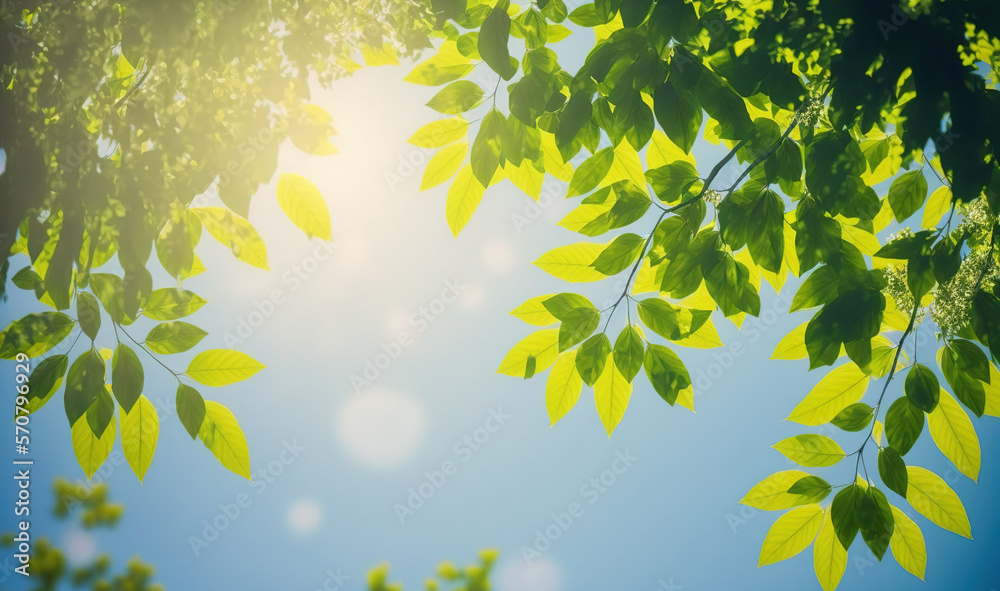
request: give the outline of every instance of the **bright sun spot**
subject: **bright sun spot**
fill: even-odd
[[[562,571],[557,564],[546,558],[533,561],[530,565],[519,559],[513,560],[504,564],[499,568],[496,578],[497,587],[498,591],[560,591],[562,587]]]
[[[295,502],[289,509],[287,515],[287,520],[289,528],[296,534],[303,535],[313,532],[319,524],[322,518],[322,509],[315,501],[308,499],[303,499]]]
[[[337,434],[348,455],[354,460],[368,467],[379,469],[387,469],[399,466],[415,454],[424,442],[426,431],[426,414],[424,408],[411,396],[384,390],[377,390],[355,395],[345,402],[338,410],[335,418]]]
[[[78,565],[88,562],[93,559],[96,553],[96,542],[93,536],[85,532],[78,529],[70,529],[63,535],[63,545],[67,558],[71,564]]]
[[[482,254],[482,259],[484,267],[497,274],[503,274],[511,270],[515,262],[515,258],[513,250],[509,244],[503,241],[495,240],[485,245]]]

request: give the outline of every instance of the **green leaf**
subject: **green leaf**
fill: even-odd
[[[445,41],[439,48],[437,54],[417,65],[403,80],[421,85],[435,86],[447,83],[460,78],[469,73],[474,67],[470,60],[461,54],[458,49],[455,41]]]
[[[592,387],[603,373],[608,357],[613,351],[609,339],[602,333],[591,337],[580,346],[576,358],[576,368],[584,383]]]
[[[609,355],[605,358],[604,369],[593,385],[595,400],[599,416],[605,428],[609,438],[623,416],[629,402],[632,391],[632,386],[630,382],[618,369],[615,363],[607,363]]]
[[[160,354],[173,354],[189,350],[198,344],[208,333],[193,324],[181,321],[173,321],[160,323],[150,330],[145,339],[145,345],[151,350]]]
[[[648,170],[645,174],[647,180],[660,200],[666,203],[674,203],[681,200],[683,195],[698,181],[698,173],[694,165],[686,161],[678,160],[657,168]]]
[[[885,485],[894,492],[905,498],[907,487],[907,474],[905,462],[900,454],[893,447],[885,447],[879,449],[878,456],[878,468],[880,477]]]
[[[588,338],[599,325],[600,313],[593,308],[578,308],[571,311],[563,317],[559,332],[559,350],[564,351]]]
[[[930,413],[935,409],[938,403],[941,389],[937,378],[929,368],[919,363],[914,363],[908,372],[904,385],[904,391],[907,398],[913,406],[925,412]]]
[[[305,178],[296,174],[282,173],[279,177],[277,188],[277,198],[279,205],[292,222],[304,232],[309,239],[315,236],[323,240],[331,241],[332,235],[330,214],[324,199],[315,185]],[[266,253],[263,258],[266,262]]]
[[[917,466],[907,466],[908,477],[907,500],[915,510],[935,524],[943,528],[972,540],[971,527],[965,509],[956,493],[938,476],[927,469]]]
[[[409,138],[408,142],[418,147],[433,148],[443,147],[466,136],[469,126],[469,122],[461,117],[440,120],[430,123],[421,128]]]
[[[874,416],[874,409],[870,406],[864,403],[856,403],[848,406],[838,413],[831,421],[833,425],[845,431],[854,432],[860,431],[868,426],[871,422]]]
[[[927,183],[922,171],[918,169],[901,174],[892,182],[887,197],[896,219],[901,222],[906,220],[920,209],[927,196]]]
[[[121,436],[122,446],[125,457],[133,471],[141,482],[152,461],[156,446],[159,433],[159,421],[155,406],[144,396],[140,395],[137,401],[133,406],[131,412],[121,408]]]
[[[664,346],[650,343],[646,349],[644,360],[644,367],[647,377],[654,389],[668,404],[673,405],[683,393],[693,394],[692,382],[689,373],[680,358],[671,350]]]
[[[62,341],[72,330],[75,324],[74,320],[64,313],[50,311],[29,314],[11,323],[0,335],[0,359],[14,359],[20,352],[32,358],[40,356]]]
[[[86,413],[87,422],[95,435],[99,438],[105,433],[105,431],[113,419],[115,406],[113,398],[109,392],[109,388],[105,385],[96,396]]]
[[[135,402],[142,393],[144,380],[143,366],[134,351],[126,345],[120,343],[116,348],[112,362],[112,390],[118,402],[126,412],[130,412]]]
[[[654,113],[657,121],[671,141],[682,149],[684,153],[689,154],[700,129],[703,115],[701,106],[693,92],[679,90],[669,80],[655,88],[653,92],[654,106]]]
[[[104,273],[91,273],[90,278],[90,287],[99,300],[113,321],[122,324],[130,324],[133,320],[125,314],[123,291],[124,287],[122,279],[116,275]]]
[[[704,310],[695,310],[677,306],[658,298],[654,297],[638,301],[637,306],[638,313],[643,323],[656,333],[664,338],[674,341],[682,339],[689,336],[700,328],[709,319],[711,312]]]
[[[29,377],[28,412],[32,413],[44,406],[61,385],[68,367],[68,355],[53,355],[44,359],[34,367]]]
[[[497,371],[502,374],[528,379],[537,373],[543,371],[554,362],[559,353],[559,330],[549,329],[535,332],[525,338],[512,348],[501,363]]]
[[[925,421],[923,411],[912,405],[906,397],[901,397],[890,406],[887,412],[885,422],[885,430],[889,445],[896,449],[901,455],[905,455],[912,447],[921,434]]]
[[[178,417],[192,439],[196,438],[202,425],[206,412],[206,408],[205,401],[197,390],[185,384],[179,384],[176,394],[176,406]]]
[[[483,119],[476,137],[473,143],[470,154],[470,162],[474,176],[484,188],[489,186],[497,170],[502,165],[501,154],[502,138],[506,131],[506,118],[494,107]]]
[[[558,323],[558,318],[551,313],[545,305],[546,301],[554,296],[550,295],[543,295],[530,299],[513,310],[510,314],[529,324],[536,326],[548,326]]]
[[[947,381],[958,398],[967,407],[980,417],[985,413],[986,399],[985,389],[981,381],[972,376],[968,370],[970,361],[955,349],[945,346],[938,351],[937,360]]]
[[[860,531],[866,544],[880,561],[888,547],[894,528],[893,514],[889,504],[884,494],[873,486],[869,486],[865,491],[858,509],[858,518]]]
[[[113,447],[116,433],[114,418],[112,417],[109,425],[100,437],[94,434],[86,418],[82,414],[72,423],[71,434],[71,439],[74,451],[79,464],[90,480],[108,457]]]
[[[210,349],[201,352],[193,358],[184,373],[190,377],[206,386],[224,386],[247,379],[266,367],[265,366],[242,352],[226,349]]]
[[[795,494],[799,495],[813,503],[817,503],[825,499],[833,487],[825,480],[818,476],[811,475],[802,478],[795,482],[787,491],[791,494]]]
[[[516,69],[511,67],[508,45],[511,23],[510,17],[502,5],[498,5],[493,8],[481,26],[478,41],[478,50],[483,59],[493,71],[500,75],[505,80],[510,80],[516,72]]]
[[[817,505],[810,505],[790,510],[776,520],[768,532],[762,546],[758,563],[758,567],[778,562],[792,557],[801,552],[813,542],[819,532],[823,522],[823,509]]]
[[[101,320],[100,309],[96,298],[88,292],[81,291],[77,295],[77,318],[84,333],[93,341],[97,337],[101,324]]]
[[[605,148],[598,151],[583,161],[573,174],[566,197],[572,197],[589,192],[598,186],[601,181],[606,177],[614,161],[614,150],[610,148]]]
[[[448,180],[462,167],[468,152],[468,142],[458,142],[442,149],[430,159],[422,177],[420,190],[422,191],[436,186]]]
[[[579,350],[572,350],[561,353],[554,363],[546,384],[546,406],[550,420],[550,425],[555,425],[567,412],[573,408],[579,399],[582,389],[582,380],[576,368],[576,357]]]
[[[839,294],[840,277],[831,266],[825,265],[818,268],[807,276],[793,298],[789,311],[793,312],[802,309],[825,305],[833,301]]]
[[[848,549],[859,531],[858,512],[864,492],[857,484],[851,484],[842,489],[834,498],[831,507],[831,519],[840,544],[844,549]]]
[[[220,243],[230,248],[237,259],[261,269],[268,270],[266,247],[263,241],[254,227],[245,219],[224,208],[214,207],[192,208],[201,220],[206,230]]]
[[[644,363],[645,347],[644,340],[634,325],[628,324],[621,332],[616,340],[613,350],[613,358],[618,369],[630,383],[642,368]]]
[[[555,318],[559,320],[566,320],[573,313],[581,309],[597,313],[596,307],[585,297],[581,295],[567,292],[545,297],[541,305]]]
[[[64,399],[67,417],[71,425],[75,425],[78,419],[85,414],[99,393],[104,390],[106,370],[104,358],[97,351],[92,349],[80,355],[70,367],[67,375]]]
[[[830,421],[851,404],[855,403],[865,394],[870,378],[853,363],[848,363],[830,371],[793,410],[786,419],[803,425],[816,426]]]
[[[956,400],[946,391],[941,388],[939,405],[927,417],[930,434],[936,445],[958,470],[973,480],[977,480],[981,465],[981,452],[980,443],[972,422]]]
[[[771,446],[780,452],[791,460],[800,465],[808,467],[822,467],[834,465],[844,458],[846,454],[840,446],[833,440],[823,435],[811,434],[806,434],[787,438]]]
[[[191,291],[175,288],[162,288],[153,291],[147,300],[146,306],[141,313],[150,319],[164,321],[175,320],[192,314],[202,307],[207,301]]]
[[[243,433],[231,411],[221,404],[213,401],[205,401],[205,414],[198,436],[223,466],[237,474],[251,480],[248,447]]]
[[[608,277],[619,273],[632,266],[640,255],[645,244],[645,240],[640,236],[630,233],[625,233],[615,238],[601,253],[592,264],[595,269]]]
[[[924,579],[927,558],[925,542],[919,526],[899,509],[891,506],[895,528],[890,541],[890,548],[894,557],[901,567],[922,580]]]
[[[427,106],[443,114],[460,114],[470,110],[481,104],[484,94],[482,88],[473,82],[465,80],[459,80],[450,84],[440,91],[428,102]]]

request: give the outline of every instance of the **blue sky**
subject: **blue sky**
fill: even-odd
[[[712,376],[696,396],[697,413],[666,405],[640,378],[623,421],[609,440],[599,422],[589,389],[563,421],[550,429],[544,403],[544,376],[525,382],[494,373],[507,350],[533,329],[506,313],[533,296],[567,290],[567,286],[530,264],[546,250],[584,238],[554,225],[572,207],[558,181],[538,209],[507,182],[490,190],[467,228],[454,240],[444,219],[444,187],[418,193],[426,152],[404,141],[437,114],[419,107],[434,91],[398,82],[405,68],[383,68],[365,72],[313,97],[337,119],[339,155],[316,158],[283,148],[278,170],[305,175],[319,187],[330,206],[335,244],[331,252],[308,240],[279,211],[271,184],[260,189],[249,214],[267,243],[271,272],[244,266],[206,234],[198,251],[209,271],[184,283],[210,302],[189,320],[211,332],[202,346],[239,348],[266,364],[267,369],[246,382],[220,389],[200,388],[206,398],[223,402],[236,414],[250,445],[254,484],[223,469],[200,442],[192,442],[173,414],[174,379],[151,363],[146,366],[146,394],[161,410],[161,434],[152,468],[141,486],[125,463],[108,462],[100,476],[127,510],[121,525],[111,532],[82,532],[51,520],[51,483],[56,475],[84,478],[74,459],[61,401],[54,400],[33,418],[33,534],[66,543],[79,560],[106,549],[122,564],[135,553],[158,567],[157,579],[169,588],[321,589],[330,572],[348,576],[347,589],[362,589],[366,569],[388,559],[396,577],[415,590],[440,560],[470,562],[481,547],[501,549],[496,580],[499,591],[561,591],[599,589],[817,589],[809,550],[788,561],[757,570],[759,546],[776,516],[737,504],[748,489],[772,472],[792,468],[770,444],[809,429],[781,420],[823,374],[806,372],[807,362],[767,361],[780,337],[809,318],[811,312],[786,313],[796,283],[787,285],[782,300],[763,288],[761,321],[749,320],[741,332],[720,316],[715,319],[726,348],[679,352],[693,376]],[[933,526],[892,493],[889,500],[905,509],[923,529],[929,555],[926,584],[903,571],[889,555],[877,566],[859,540],[854,545],[841,589],[993,590],[1000,587],[1000,511],[995,500],[1000,481],[998,420],[986,417],[976,423],[985,457],[978,485],[956,472],[925,434],[906,459],[940,473],[962,498],[974,527],[971,542]],[[37,308],[33,297],[15,289],[2,309],[2,324]],[[400,339],[408,343],[358,391],[352,383]],[[530,567],[522,554],[551,525],[561,533]],[[396,508],[423,484],[434,491],[402,524]],[[579,288],[597,304],[618,296],[612,281]],[[698,144],[695,154],[704,173],[719,159],[718,147]],[[191,546],[213,520],[227,525],[206,545]],[[848,465],[821,471],[831,483],[850,480]],[[921,351],[935,351],[932,327],[922,328]],[[858,446],[861,434],[838,434],[846,450]],[[234,520],[224,514],[241,498],[244,505]],[[13,365],[0,368],[4,382],[13,384]],[[11,511],[4,510],[0,530],[12,529]],[[190,354],[165,360],[183,369]],[[140,338],[151,325],[139,322],[131,335]],[[98,345],[113,347],[113,335],[102,334]],[[160,270],[158,285],[170,282]],[[19,256],[12,271],[27,263]]]

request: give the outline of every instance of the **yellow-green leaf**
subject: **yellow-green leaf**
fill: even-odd
[[[529,324],[537,326],[547,326],[555,324],[560,321],[548,311],[543,304],[544,301],[554,296],[551,293],[533,298],[525,302],[509,313]]]
[[[806,548],[816,537],[823,523],[823,509],[818,505],[809,505],[793,509],[778,518],[767,533],[760,552],[758,567],[778,562],[796,555]]]
[[[632,385],[621,373],[612,359],[610,354],[603,371],[594,384],[595,401],[598,413],[609,437],[622,418],[628,405],[632,391]]]
[[[211,349],[200,352],[191,362],[185,372],[191,378],[205,385],[212,386],[223,386],[244,380],[252,376],[265,367],[264,365],[242,352],[226,349]]]
[[[485,187],[476,179],[470,164],[466,164],[459,172],[448,191],[446,201],[446,218],[453,235],[457,236],[471,218],[478,206],[485,191]]]
[[[911,465],[907,467],[908,481],[906,495],[907,500],[915,510],[935,524],[950,531],[971,539],[971,526],[964,507],[956,493],[938,476],[925,468]]]
[[[853,363],[847,363],[830,371],[793,410],[786,420],[810,426],[816,426],[830,421],[843,409],[861,399],[867,388],[870,378]]]
[[[401,65],[392,46],[388,44],[383,44],[378,47],[367,45],[362,45],[362,56],[367,66],[394,65]]]
[[[845,457],[845,452],[835,441],[826,436],[815,434],[806,434],[787,438],[771,446],[799,465],[810,467],[825,467],[834,465]]]
[[[460,116],[452,118],[435,121],[421,128],[409,138],[408,142],[416,146],[428,148],[443,147],[466,136],[470,123]]]
[[[830,509],[828,507],[824,512],[823,523],[814,543],[814,571],[824,591],[833,591],[839,584],[846,569],[847,559],[847,552],[841,544],[833,526]]]
[[[952,197],[952,193],[950,188],[946,186],[941,186],[931,193],[924,207],[922,221],[922,228],[935,228],[940,222],[943,216],[951,207]]]
[[[694,165],[696,164],[695,160],[692,155],[686,153],[672,142],[661,130],[655,129],[651,137],[651,142],[646,149],[647,169],[654,169],[678,160],[686,161]]]
[[[193,209],[201,220],[204,226],[215,239],[232,250],[237,259],[259,268],[268,270],[266,248],[263,241],[254,227],[245,219],[224,208],[214,207],[202,207]]]
[[[573,167],[564,161],[556,145],[554,135],[546,132],[541,132],[541,144],[543,152],[543,162],[545,171],[557,179],[569,183],[573,175]]]
[[[1000,372],[991,362],[989,365],[990,375],[990,383],[983,383],[986,398],[984,414],[989,416],[1000,417]]]
[[[318,189],[308,179],[296,174],[282,173],[279,178],[277,188],[277,197],[279,205],[292,222],[310,237],[315,236],[324,240],[331,240],[331,224],[329,211],[325,202]]]
[[[542,255],[534,264],[551,275],[569,282],[590,282],[605,279],[605,275],[590,266],[607,246],[607,244],[585,243],[578,243],[555,248]]]
[[[577,350],[573,349],[560,354],[553,366],[546,384],[546,405],[551,425],[555,425],[566,413],[574,407],[580,396],[582,389],[582,380],[575,366]]]
[[[804,340],[805,332],[808,322],[794,329],[782,338],[772,354],[771,359],[791,360],[804,359],[809,355]]]
[[[932,412],[927,415],[928,426],[932,439],[940,450],[956,467],[961,472],[976,482],[981,464],[981,452],[979,440],[971,420],[955,398],[941,387],[939,403]]]
[[[88,422],[87,415],[83,414],[71,427],[71,439],[75,454],[79,464],[90,480],[108,457],[113,447],[116,434],[116,421],[112,415],[110,422],[100,437],[96,436]]]
[[[753,487],[739,502],[743,504],[764,510],[780,510],[790,508],[798,504],[803,495],[787,493],[788,489],[799,480],[810,474],[799,470],[789,470],[772,474]]]
[[[558,354],[558,329],[545,329],[547,330],[536,331],[515,345],[506,356],[498,369],[498,373],[526,379],[545,369],[554,362]]]
[[[537,202],[541,195],[541,190],[544,178],[544,173],[536,170],[533,164],[528,159],[524,159],[520,165],[515,166],[510,162],[505,163],[504,168],[505,176],[520,190],[531,197]]]
[[[141,394],[129,413],[122,407],[120,411],[121,421],[121,436],[123,452],[130,466],[141,482],[151,463],[156,447],[159,431],[158,415],[154,406],[145,396]]]
[[[894,506],[890,505],[894,519],[895,528],[890,540],[890,548],[895,559],[904,569],[924,581],[927,557],[925,543],[920,527],[901,510]]]
[[[719,347],[723,345],[713,321],[709,319],[700,327],[696,331],[681,339],[672,341],[674,345],[690,348],[706,349]]]
[[[420,190],[422,191],[436,186],[451,178],[459,169],[464,161],[468,151],[468,142],[458,142],[442,149],[430,159],[422,177]]]
[[[248,447],[243,433],[231,411],[219,402],[205,400],[205,417],[198,435],[205,445],[215,456],[223,466],[237,474],[251,480]]]

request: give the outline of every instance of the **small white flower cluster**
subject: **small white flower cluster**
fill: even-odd
[[[797,116],[800,125],[808,127],[817,125],[822,114],[824,106],[821,100],[817,97],[813,96],[806,100],[800,107]]]
[[[907,227],[891,234],[890,234],[888,238],[888,242],[892,242],[904,238],[910,238],[914,236],[914,233],[910,227]]]
[[[914,299],[907,282],[907,268],[906,264],[898,265],[888,264],[884,270],[884,279],[886,283],[885,294],[891,297],[896,304],[897,309],[904,313],[909,313],[912,309],[914,305]]]
[[[968,204],[964,209],[962,222],[960,226],[967,227],[969,234],[984,234],[992,229],[993,224],[995,220],[991,212],[988,204],[985,198],[980,198]]]
[[[957,335],[970,321],[971,301],[978,287],[991,290],[996,269],[991,249],[981,248],[972,251],[962,262],[958,272],[953,278],[942,284],[938,284],[933,291],[934,299],[931,316],[943,335]]]
[[[712,189],[705,191],[705,192],[703,197],[705,201],[715,206],[719,205],[723,199],[723,194],[719,191]]]

